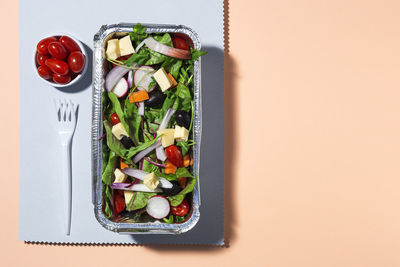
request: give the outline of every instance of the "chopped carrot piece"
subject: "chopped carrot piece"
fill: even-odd
[[[166,160],[166,166],[164,170],[164,173],[167,174],[175,174],[177,169],[177,167],[168,160]]]
[[[191,157],[190,162],[190,166],[193,166],[194,161],[193,157]]]
[[[172,84],[171,88],[176,86],[178,84],[174,78],[171,73],[168,73],[168,77],[172,83]]]
[[[184,157],[184,167],[188,167],[190,164],[190,158],[189,154],[186,154]]]
[[[120,163],[120,168],[121,170],[127,168],[129,168],[129,165],[123,162],[121,158]]]
[[[130,94],[129,97],[129,101],[130,103],[137,102],[145,101],[145,100],[149,99],[149,96],[146,90],[140,90],[142,91],[135,92]]]
[[[186,187],[187,183],[187,178],[185,177],[179,177],[178,180],[178,182],[180,186],[182,189]]]

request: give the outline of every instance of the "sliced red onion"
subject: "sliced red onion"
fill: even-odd
[[[143,150],[134,156],[133,161],[135,164],[139,162],[142,158],[155,149],[159,146],[161,146],[161,141],[159,140],[157,140],[154,144]]]
[[[165,168],[166,166],[166,165],[158,163],[155,162],[150,159],[151,158],[146,157],[143,159],[154,165],[158,167],[160,167]]]
[[[156,86],[157,85],[153,85],[151,88],[150,85],[152,81],[152,73],[155,71],[153,67],[149,66],[143,65],[135,71],[133,79],[134,84],[138,90],[146,90],[147,92],[151,92]]]
[[[146,185],[142,184],[135,184],[131,186],[130,187],[128,183],[115,183],[111,184],[111,186],[112,190],[113,189],[129,191],[148,192],[161,192],[163,191],[159,188],[155,188],[154,190],[149,189]]]
[[[157,41],[152,37],[147,37],[144,41],[148,48],[162,54],[172,57],[182,59],[190,59],[191,55],[190,51],[170,47],[161,43]]]
[[[108,72],[105,79],[105,88],[109,93],[113,88],[121,79],[130,69],[125,67],[120,66],[116,66]],[[134,68],[137,67],[137,63],[134,63],[130,66]]]
[[[148,173],[144,171],[130,168],[126,168],[122,170],[122,172],[129,176],[136,178],[140,180],[144,180],[145,178],[149,173]],[[157,177],[159,180],[162,188],[172,188],[173,186],[171,182],[162,177]]]
[[[145,106],[145,105],[144,101],[140,101],[142,102],[139,102],[138,115],[140,116],[144,116]]]
[[[131,70],[128,72],[128,76],[127,80],[129,88],[132,88],[133,82],[133,70]]]
[[[166,112],[159,127],[159,130],[162,130],[166,128],[167,127],[170,120],[172,116],[175,112],[176,111],[171,108],[169,108]]]
[[[165,161],[167,159],[164,148],[161,146],[159,147],[157,147],[156,150],[156,155],[157,159],[162,160],[160,161]]]

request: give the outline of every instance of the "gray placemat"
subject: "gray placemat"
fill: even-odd
[[[178,0],[168,0],[139,1],[127,0],[107,1],[103,0],[81,1],[76,0],[66,1],[42,0],[35,1],[19,0],[20,85],[20,192],[19,237],[21,241],[67,243],[121,243],[144,244],[205,244],[224,245],[224,220],[223,216],[224,184],[224,125],[223,66],[224,62],[223,29],[223,0],[192,1]],[[93,37],[102,24],[111,24],[120,22],[133,22],[171,24],[183,24],[192,28],[199,34],[203,47],[208,53],[202,60],[203,127],[200,174],[202,203],[200,220],[196,227],[189,232],[179,235],[122,235],[103,229],[95,219],[91,199],[91,150],[90,142],[91,120],[91,93],[92,67],[90,66],[84,79],[72,87],[60,90],[47,85],[38,78],[33,67],[33,53],[38,41],[46,36],[68,33],[76,37],[84,43],[91,62]],[[64,236],[61,191],[58,178],[60,166],[59,147],[55,130],[53,98],[67,97],[79,104],[79,116],[72,149],[73,200],[71,236]]]

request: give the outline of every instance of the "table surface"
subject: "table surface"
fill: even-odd
[[[400,186],[398,162],[400,152],[400,107],[398,103],[400,82],[398,75],[400,68],[400,22],[398,1],[360,1],[352,0],[324,1],[306,0],[258,1],[254,0],[242,1],[228,1],[227,48],[225,59],[225,97],[227,130],[226,135],[226,237],[230,243],[230,248],[186,246],[64,246],[24,244],[18,240],[18,154],[19,110],[17,1],[0,1],[1,19],[4,30],[0,44],[3,60],[7,63],[1,65],[2,98],[1,117],[3,128],[1,142],[2,191],[0,195],[1,235],[0,256],[4,266],[58,266],[112,266],[132,260],[136,265],[148,262],[172,263],[174,258],[179,263],[195,266],[239,266],[243,264],[262,266],[400,266],[400,214],[397,210],[400,197],[397,190]]]

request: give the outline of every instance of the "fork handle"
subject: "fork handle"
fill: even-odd
[[[71,223],[71,217],[72,195],[72,187],[71,164],[71,140],[66,143],[62,144],[61,158],[62,162],[62,175],[61,173],[63,196],[64,218],[64,223],[65,231],[66,235],[70,235]]]

